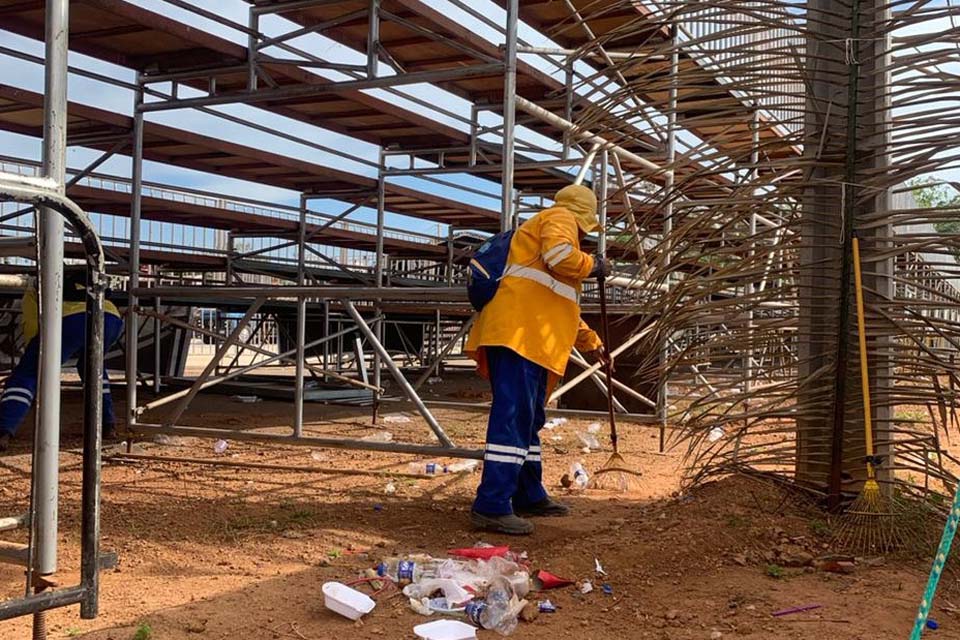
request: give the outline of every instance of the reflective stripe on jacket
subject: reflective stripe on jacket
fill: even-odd
[[[580,320],[579,296],[582,282],[594,268],[594,258],[580,250],[577,224],[574,214],[565,207],[556,206],[539,213],[518,228],[512,240],[506,269],[495,296],[480,312],[467,341],[466,352],[477,360],[481,374],[487,375],[481,347],[500,346],[509,348],[525,358],[542,366],[557,376],[562,376],[573,347],[590,352],[601,345],[599,337]]]
[[[39,316],[36,292],[33,287],[28,287],[25,291],[21,301],[21,326],[25,343],[29,341],[39,333]],[[63,301],[63,317],[67,317],[77,313],[84,313],[86,308],[85,302],[73,301]],[[104,300],[104,313],[120,317],[120,313],[115,305],[108,300]]]

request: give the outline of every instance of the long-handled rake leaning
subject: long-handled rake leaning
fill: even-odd
[[[900,548],[906,540],[908,527],[905,505],[891,494],[882,489],[877,479],[877,469],[883,459],[876,455],[873,438],[872,417],[868,365],[859,238],[852,238],[859,345],[861,378],[864,418],[865,461],[867,478],[858,496],[844,512],[834,539],[834,546],[859,554],[884,553]]]

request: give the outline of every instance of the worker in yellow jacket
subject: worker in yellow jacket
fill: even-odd
[[[580,242],[586,234],[597,229],[597,199],[591,190],[581,185],[570,185],[557,192],[554,205],[520,225],[511,239],[505,271],[493,298],[482,308],[468,339],[466,350],[477,362],[480,373],[490,380],[493,396],[488,425],[482,478],[470,517],[475,527],[507,534],[524,535],[533,532],[533,524],[520,516],[560,516],[568,514],[568,507],[550,498],[542,484],[541,448],[538,433],[545,422],[545,405],[548,393],[563,376],[572,348],[604,357],[602,344],[597,334],[580,319],[579,299],[582,280],[607,274],[608,268],[603,260],[580,251]]]
[[[36,291],[31,287],[26,290],[21,302],[21,326],[26,347],[23,355],[6,381],[0,399],[0,451],[6,450],[10,441],[30,409],[36,394],[39,358],[39,317]],[[61,360],[64,364],[72,358],[77,357],[77,369],[82,378],[84,374],[84,356],[86,321],[86,272],[82,269],[70,269],[64,275]],[[108,300],[104,300],[104,325],[103,340],[105,353],[119,337],[123,324],[116,306]],[[103,379],[103,435],[108,439],[116,436],[116,428],[108,375],[104,368]]]

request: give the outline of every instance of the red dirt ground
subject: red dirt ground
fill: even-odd
[[[782,575],[769,565],[799,564],[822,554],[829,535],[824,516],[805,501],[770,484],[746,477],[728,478],[677,498],[682,453],[658,454],[656,429],[624,424],[624,452],[645,473],[640,490],[626,495],[553,489],[574,507],[570,517],[540,521],[533,536],[516,540],[470,532],[466,519],[479,474],[394,481],[397,493],[386,495],[387,477],[220,468],[167,462],[107,463],[103,476],[103,548],[120,553],[120,567],[103,575],[100,618],[81,621],[76,607],[50,613],[50,638],[131,640],[140,625],[149,625],[151,640],[413,638],[412,627],[426,620],[410,611],[403,597],[382,597],[373,613],[355,624],[324,610],[320,587],[327,580],[350,580],[386,555],[411,552],[439,553],[483,540],[528,551],[532,565],[570,578],[595,580],[595,557],[608,572],[613,596],[596,591],[584,596],[572,588],[548,593],[561,610],[520,626],[513,637],[537,640],[648,639],[902,639],[908,636],[929,565],[929,557],[860,564],[848,576],[807,568],[782,568]],[[408,471],[409,457],[233,442],[223,456],[214,455],[210,441],[188,439],[177,446],[143,445],[144,453],[349,469]],[[203,396],[186,417],[187,424],[244,427],[288,426],[291,405],[274,401],[242,406],[220,396]],[[76,582],[78,529],[79,455],[63,452],[61,584]],[[574,420],[545,435],[546,482],[553,488],[573,460],[583,460],[589,471],[601,466],[610,452],[581,454],[575,432],[584,430],[589,420]],[[0,516],[17,512],[27,503],[27,448],[22,439],[0,461]],[[367,410],[308,406],[311,432],[363,436],[372,433]],[[482,442],[484,415],[474,412],[439,409],[436,414],[458,444]],[[933,616],[942,625],[930,638],[960,638],[960,610],[952,605],[957,584],[947,578]],[[412,423],[382,425],[398,440],[429,441],[420,417],[410,413]],[[22,572],[0,565],[0,599],[22,591]],[[0,623],[1,639],[29,638],[28,619]],[[817,611],[773,619],[773,611],[806,604],[821,604]],[[80,411],[67,411],[68,430],[77,427]],[[68,435],[64,448],[78,447],[78,439]],[[77,397],[69,396],[66,407],[77,407]],[[20,532],[2,539],[22,540]]]

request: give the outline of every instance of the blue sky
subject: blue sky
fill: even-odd
[[[149,114],[148,119],[284,154],[374,177],[377,147],[355,139],[243,105],[229,105],[218,109],[356,156],[352,161],[195,111],[181,110]],[[286,190],[149,162],[145,164],[145,180],[296,206],[299,194]],[[130,113],[133,95],[127,90],[73,75],[68,88],[71,100],[123,113]],[[466,176],[445,177],[490,193],[490,198],[413,179],[396,180],[414,187],[492,209],[499,209],[499,186]],[[246,35],[159,0],[134,0],[134,3],[245,45]],[[42,66],[0,55],[5,83],[41,92],[43,83]],[[308,35],[293,41],[294,45],[336,62],[362,63],[365,57],[319,35]],[[495,43],[502,39],[493,28],[446,0],[424,0],[429,5]],[[469,117],[469,103],[436,87],[418,86],[408,89],[418,97],[463,117]],[[196,4],[245,25],[249,5],[241,0],[190,0]],[[39,154],[38,140],[0,132],[5,155],[37,159]],[[129,82],[134,79],[131,71],[77,54],[71,54],[71,64]],[[43,44],[0,30],[0,45],[42,57]],[[389,214],[389,225],[430,233],[446,235],[443,225]],[[131,162],[127,156],[116,156],[99,169],[103,172],[128,177]],[[495,23],[503,21],[503,11],[487,0],[475,0],[470,4]],[[72,146],[68,156],[69,167],[81,168],[99,154]],[[262,20],[261,29],[270,34],[285,32],[291,25],[281,18],[271,16]],[[521,38],[534,45],[555,46],[550,40],[521,24]],[[381,91],[370,92],[422,114],[425,107]],[[315,201],[311,206],[326,213],[337,214],[346,206],[332,201]],[[465,123],[435,110],[431,116],[462,131],[468,129]],[[544,60],[526,56],[525,60],[558,77],[560,72]],[[375,217],[373,210],[361,210],[351,218],[371,222]],[[529,131],[521,131],[519,137],[543,144],[547,142]],[[693,136],[683,135],[681,142],[691,147],[699,142]],[[960,171],[945,172],[943,178],[960,181]],[[950,29],[949,22],[929,25],[931,30]],[[496,117],[487,113],[483,121],[494,125]],[[940,0],[928,6],[944,5],[947,0]],[[946,71],[959,74],[954,64]],[[181,95],[192,95],[187,89]]]

